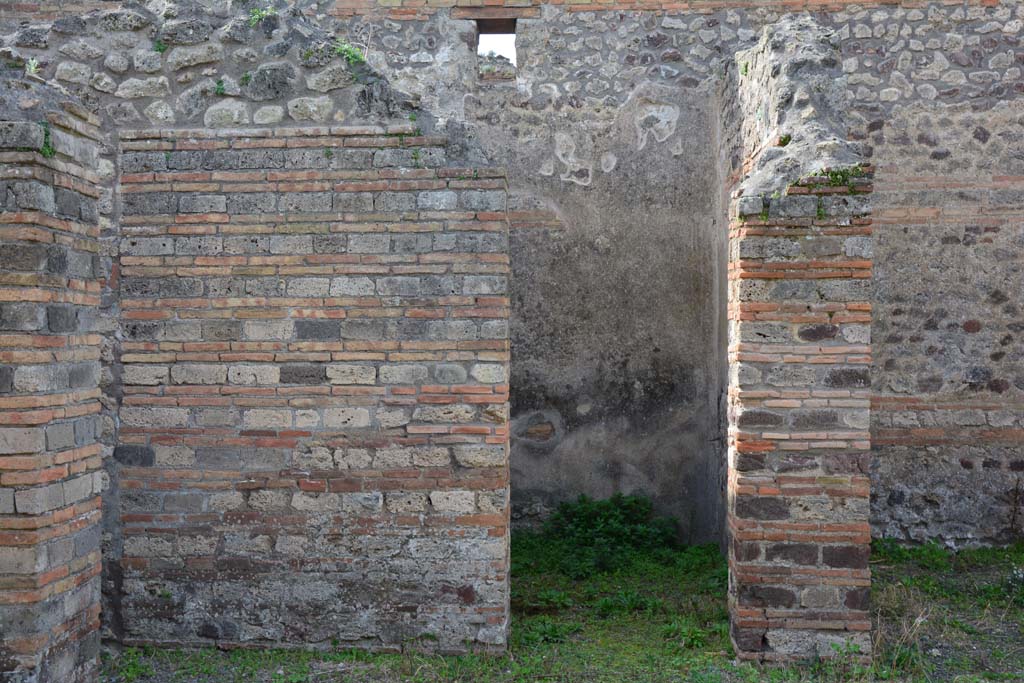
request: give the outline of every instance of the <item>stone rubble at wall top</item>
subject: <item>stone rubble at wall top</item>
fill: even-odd
[[[211,128],[236,128],[248,125],[357,123],[408,120],[415,103],[394,90],[365,63],[350,63],[335,50],[336,36],[292,10],[284,8],[254,24],[245,13],[227,14],[212,12],[196,2],[164,3],[159,15],[136,3],[127,3],[119,9],[92,12],[82,17],[65,17],[49,25],[23,26],[1,39],[7,68],[25,69],[27,61],[34,60],[40,76],[51,79],[116,126],[176,126],[201,124]]]
[[[347,23],[284,9],[252,28],[246,15],[211,11],[196,2],[160,3],[161,15],[136,5],[17,28],[3,38],[7,63],[38,59],[41,75],[58,80],[116,123],[235,125],[253,122],[366,120],[380,114],[404,119],[403,98],[384,86],[368,68],[351,68],[333,49],[333,35],[345,35],[354,44],[365,48],[371,63],[402,89],[420,96],[441,117],[453,106],[451,84],[440,70],[474,72],[456,77],[464,86],[476,80],[473,55],[463,53],[455,40],[472,22],[396,21],[356,17]],[[737,68],[732,55],[756,42],[761,27],[779,20],[779,13],[763,8],[721,10],[711,15],[573,12],[547,5],[543,19],[520,19],[520,87],[516,98],[533,110],[557,103],[571,111],[623,101],[631,82],[642,79],[693,87],[727,68]],[[990,7],[876,8],[815,16],[819,22],[834,29],[841,46],[843,68],[854,103],[883,105],[910,100],[999,99],[1021,85],[1020,66],[1013,57],[1024,19],[1024,9],[1012,2]],[[563,65],[565,53],[583,70]]]
[[[745,198],[778,196],[802,177],[817,174],[824,169],[848,169],[862,161],[860,145],[849,141],[845,114],[849,105],[845,83],[839,68],[839,44],[834,31],[822,27],[808,17],[785,18],[764,29],[758,44],[749,50],[737,54],[739,105],[746,113],[743,119],[745,147],[757,161],[738,189]],[[800,215],[814,215],[817,205],[811,201],[803,211],[798,205],[802,198],[787,198],[783,201]],[[740,205],[741,215],[759,214],[762,207]]]

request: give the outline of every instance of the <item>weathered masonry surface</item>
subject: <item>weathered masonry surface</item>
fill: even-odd
[[[867,548],[871,534],[966,545],[1014,540],[1024,519],[1024,377],[1021,256],[1024,195],[1024,9],[1019,2],[901,3],[793,2],[471,3],[275,0],[276,13],[258,22],[213,0],[150,3],[56,0],[0,5],[0,153],[4,157],[0,223],[0,670],[18,682],[91,680],[99,635],[125,643],[323,647],[335,641],[371,649],[490,650],[505,646],[509,522],[533,523],[563,499],[622,491],[648,494],[690,542],[728,539],[734,642],[741,658],[773,661],[828,655],[837,642],[869,647]],[[516,19],[518,63],[515,81],[478,79],[475,19]],[[349,64],[333,50],[336,36],[366,51],[366,64]]]

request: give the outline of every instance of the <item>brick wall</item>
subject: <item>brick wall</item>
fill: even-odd
[[[99,412],[100,336],[90,329],[99,300],[97,187],[96,164],[99,120],[76,108],[62,110],[52,102],[53,93],[38,85],[0,82],[0,99],[14,94],[22,104],[21,120],[0,122],[0,279],[0,557],[0,679],[20,681],[86,681],[95,674],[99,616],[101,446],[97,443]]]
[[[507,419],[508,335],[506,187],[501,171],[447,168],[444,140],[400,128],[320,128],[204,133],[198,130],[122,134],[120,289],[123,329],[119,464],[121,546],[110,548],[123,573],[112,601],[126,642],[342,644],[394,650],[411,647],[447,651],[504,647],[507,623],[508,513]]]

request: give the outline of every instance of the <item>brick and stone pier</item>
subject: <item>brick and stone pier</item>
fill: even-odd
[[[745,67],[736,77],[736,109],[743,113],[738,136],[746,158],[744,178],[732,195],[729,235],[729,434],[728,520],[732,638],[740,659],[776,662],[831,656],[840,651],[870,656],[869,573],[871,300],[873,167],[863,162],[858,145],[849,141],[841,112],[810,118],[807,111],[827,112],[828,102],[838,100],[839,55],[827,39],[808,40],[822,29],[806,17],[766,29],[757,46],[736,56]]]
[[[19,119],[0,121],[0,339],[0,517],[0,679],[6,671],[30,672],[32,681],[92,681],[98,662],[100,599],[100,492],[102,487],[100,431],[100,335],[92,329],[100,298],[97,152],[100,135],[97,118],[74,106],[57,107],[48,89],[30,84],[0,92],[2,99],[15,98],[22,106],[4,108],[5,117],[19,111]]]

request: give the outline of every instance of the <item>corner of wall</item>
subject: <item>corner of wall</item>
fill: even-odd
[[[101,194],[101,179],[95,170],[101,138],[98,120],[58,91],[33,80],[0,80],[0,240],[4,282],[0,289],[0,345],[4,364],[0,369],[0,625],[0,677],[21,683],[90,681],[96,675],[100,602],[100,493],[104,483],[100,434],[100,336],[94,328],[100,301],[99,224],[97,204]]]

